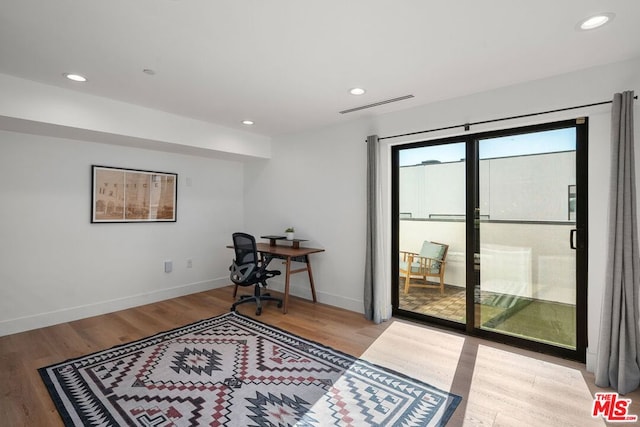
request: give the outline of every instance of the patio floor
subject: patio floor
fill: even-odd
[[[576,324],[576,317],[575,306],[548,301],[516,297],[483,291],[480,295],[480,304],[482,328],[564,347],[575,348]],[[438,289],[418,288],[413,288],[405,295],[404,290],[404,281],[400,279],[399,304],[400,309],[462,323],[466,322],[466,289],[458,287],[446,285],[442,296]]]

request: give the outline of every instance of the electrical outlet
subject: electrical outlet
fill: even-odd
[[[172,271],[172,261],[170,260],[166,260],[168,261],[164,261],[164,272],[167,273],[171,273]]]
[[[192,259],[187,259],[187,268],[192,268]]]

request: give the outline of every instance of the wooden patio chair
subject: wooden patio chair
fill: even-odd
[[[444,292],[444,278],[446,262],[446,258],[449,246],[438,242],[424,241],[420,253],[416,253],[404,251],[400,251],[400,276],[405,278],[404,293],[409,293],[410,287],[439,288],[442,295]],[[427,278],[438,278],[438,283],[430,282]],[[420,279],[422,282],[415,283],[415,279]]]

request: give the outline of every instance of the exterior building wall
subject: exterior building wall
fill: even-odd
[[[575,185],[575,151],[488,159],[480,161],[480,201],[481,215],[485,218],[493,220],[545,221],[569,221],[569,186]],[[408,166],[400,168],[400,212],[404,218],[465,218],[466,182],[465,163],[461,161],[448,163]]]

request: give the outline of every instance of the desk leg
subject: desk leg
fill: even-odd
[[[307,268],[310,284],[311,291],[312,293],[312,298],[314,303],[318,301],[317,300],[314,283],[313,278],[311,265],[309,256],[307,255],[305,256],[306,260]]]
[[[290,285],[291,263],[291,257],[287,257],[286,260],[286,266],[285,287],[282,310],[283,314],[286,314],[288,310],[288,302]]]

